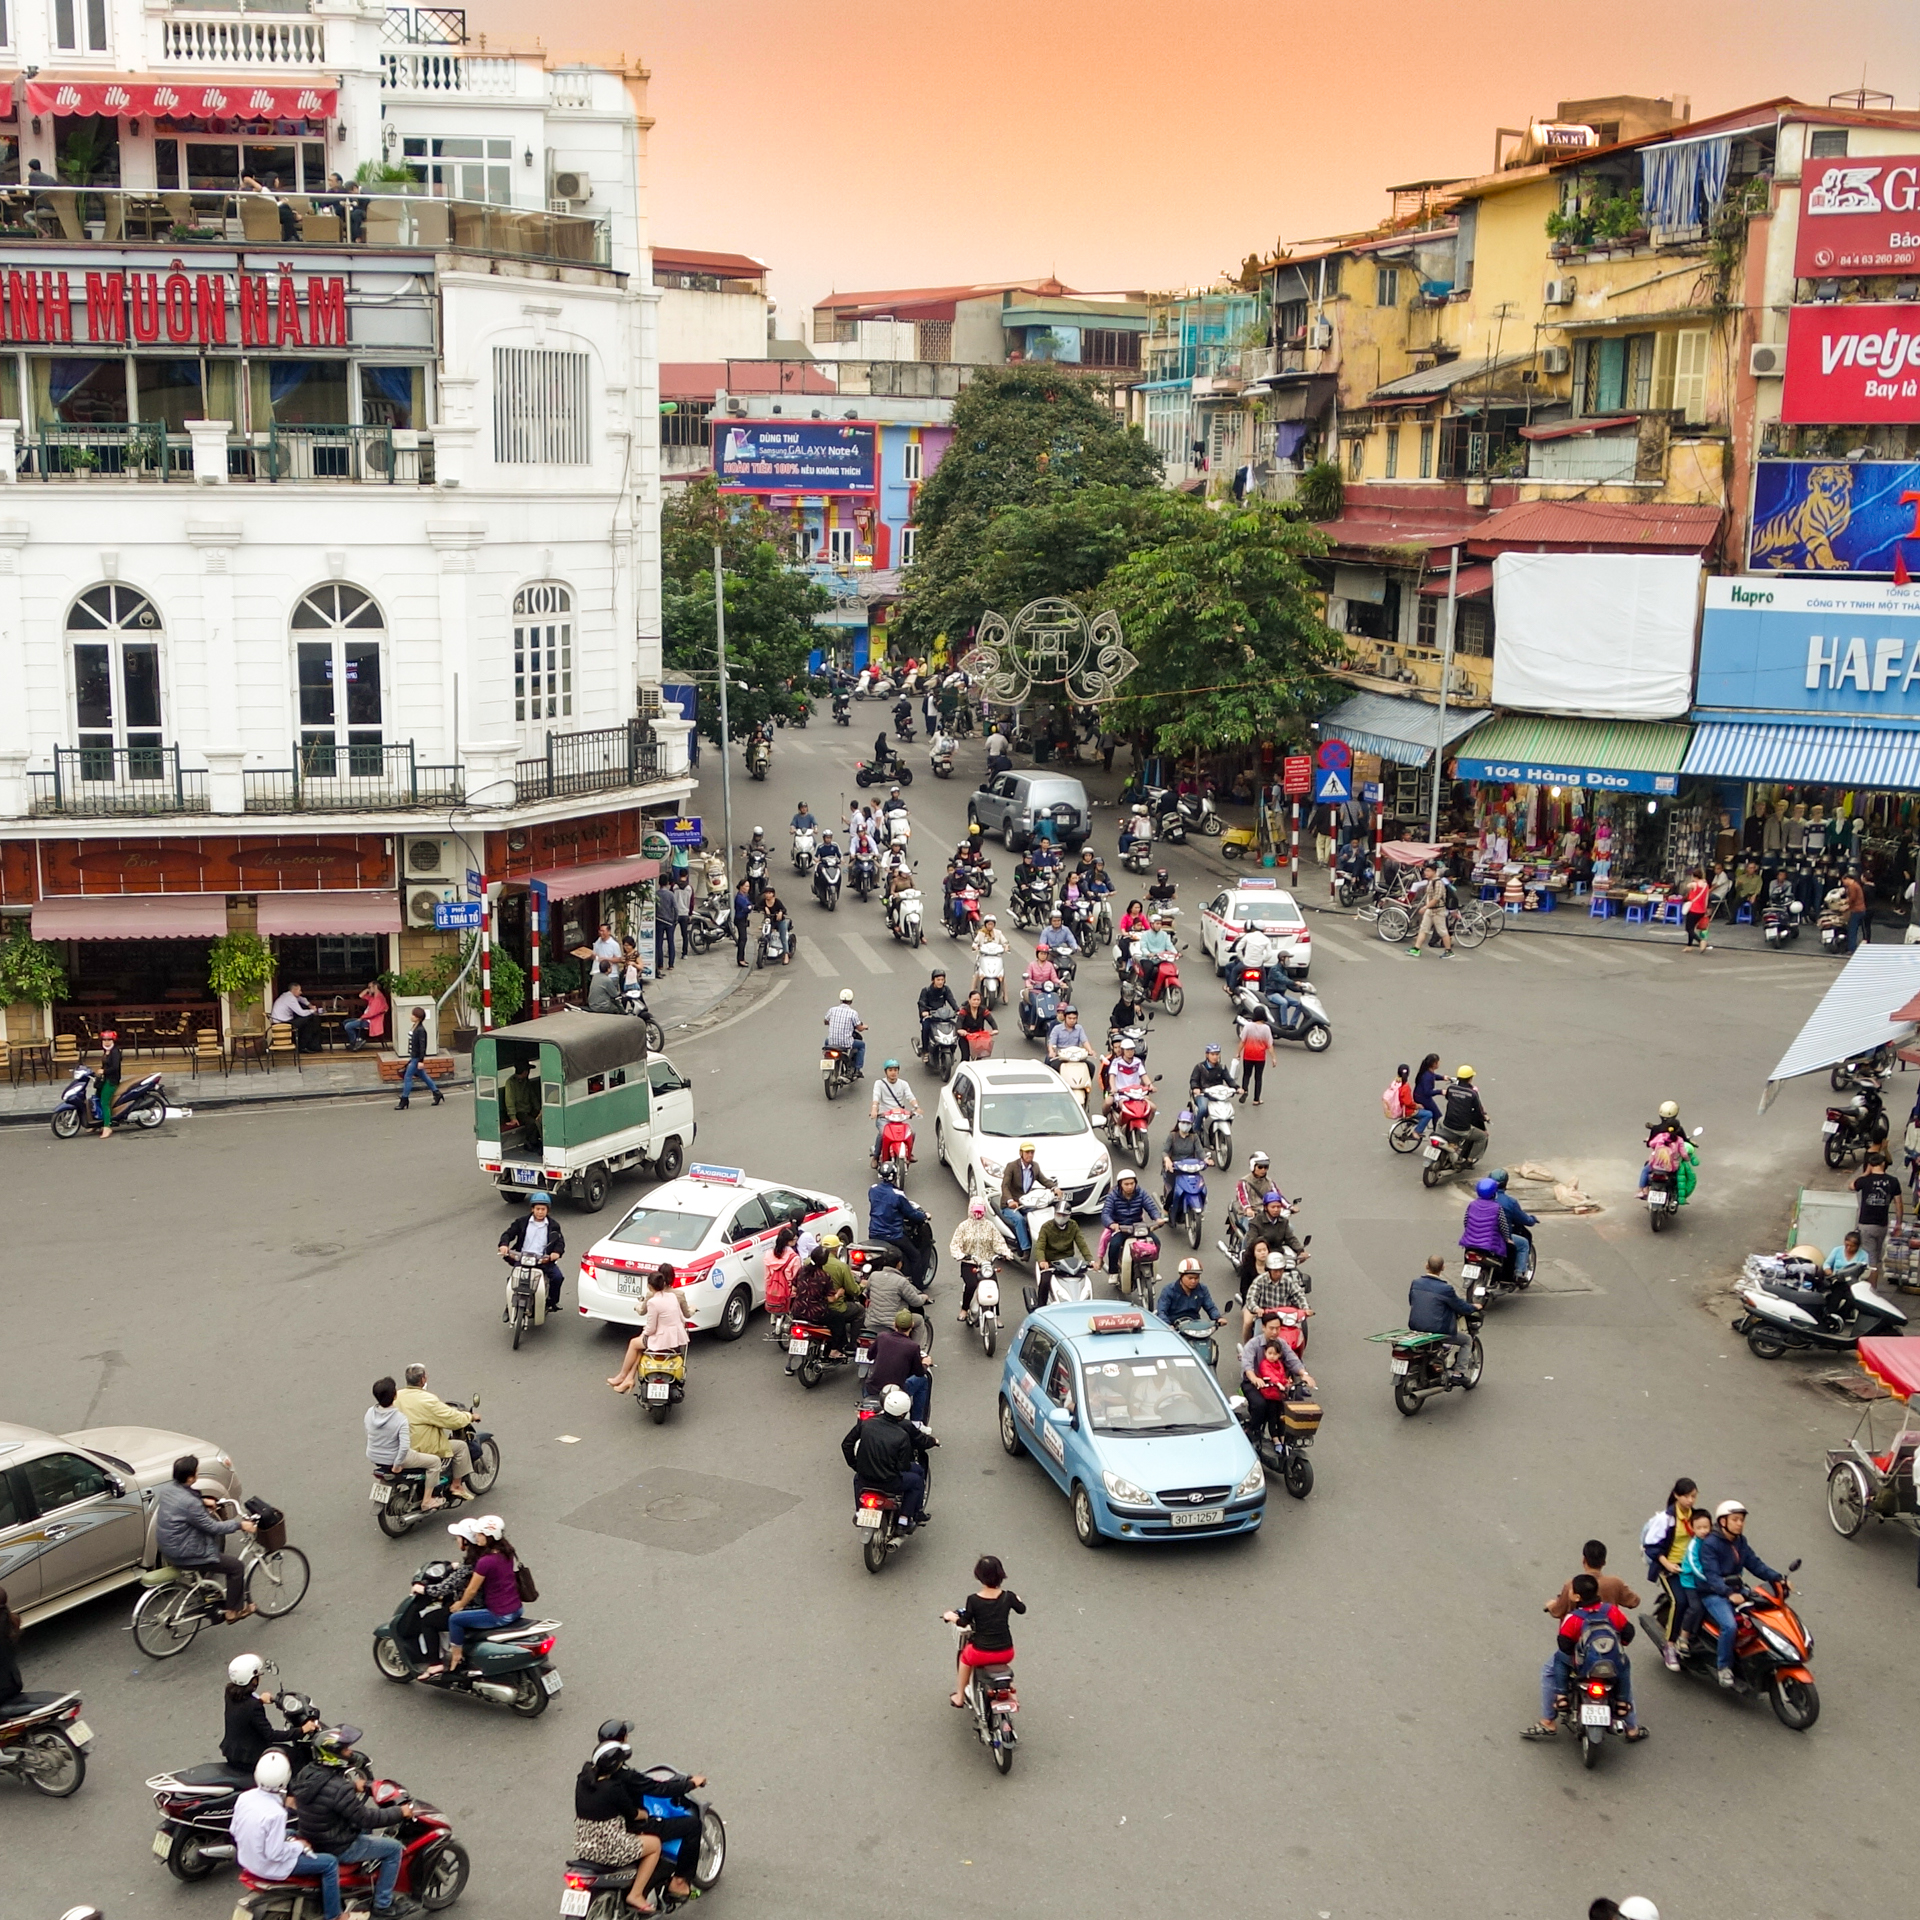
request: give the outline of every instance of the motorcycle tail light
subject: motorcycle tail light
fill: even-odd
[[[593,1885],[593,1875],[569,1871],[564,1875],[564,1885],[569,1890],[590,1890]]]
[[[880,1508],[888,1504],[886,1496],[873,1492],[863,1492],[860,1497],[859,1504],[862,1508],[871,1509]]]
[[[1605,1698],[1606,1688],[1603,1682],[1594,1681],[1588,1683],[1587,1691],[1590,1697],[1597,1698]]]
[[[539,1657],[544,1657],[550,1652],[555,1643],[555,1637],[550,1635],[533,1644],[531,1648],[532,1653]]]

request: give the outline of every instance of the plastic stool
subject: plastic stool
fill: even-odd
[[[1542,913],[1550,913],[1556,910],[1556,897],[1554,891],[1543,887],[1537,891],[1538,911]]]
[[[1647,908],[1642,905],[1629,904],[1625,909],[1625,920],[1627,924],[1645,924],[1647,919]]]
[[[1682,903],[1676,898],[1670,898],[1662,904],[1653,917],[1656,921],[1678,926],[1684,924]]]
[[[1740,903],[1735,918],[1735,924],[1749,925],[1753,923],[1753,910],[1751,900]]]
[[[1604,920],[1610,917],[1612,906],[1610,897],[1604,894],[1594,893],[1589,910],[1589,917],[1599,918]]]
[[[1500,890],[1498,883],[1487,881],[1482,883],[1479,892],[1479,897],[1482,902],[1490,901],[1497,897]]]

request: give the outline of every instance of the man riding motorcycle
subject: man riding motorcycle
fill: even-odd
[[[1215,1304],[1202,1278],[1202,1264],[1196,1257],[1189,1256],[1181,1260],[1175,1278],[1167,1283],[1159,1295],[1155,1309],[1157,1317],[1176,1328],[1185,1320],[1204,1318],[1217,1330],[1223,1323],[1224,1316]]]
[[[515,1265],[523,1253],[532,1252],[543,1272],[546,1290],[546,1310],[549,1316],[558,1312],[565,1275],[561,1262],[565,1251],[564,1236],[558,1221],[551,1217],[550,1198],[545,1192],[534,1192],[530,1197],[527,1213],[517,1216],[500,1237],[497,1246],[506,1264]]]
[[[1104,1073],[1107,1095],[1105,1113],[1110,1124],[1121,1099],[1133,1095],[1146,1095],[1152,1086],[1144,1064],[1138,1059],[1136,1045],[1132,1038],[1122,1038],[1116,1053],[1106,1060]]]
[[[1287,1393],[1295,1383],[1312,1391],[1317,1384],[1282,1335],[1283,1322],[1276,1312],[1262,1316],[1260,1330],[1245,1340],[1238,1354],[1249,1419],[1256,1435],[1265,1426],[1278,1441]]]
[[[1016,1156],[1003,1171],[1000,1193],[1000,1218],[1013,1235],[1023,1257],[1031,1251],[1032,1236],[1023,1202],[1037,1187],[1059,1199],[1059,1190],[1040,1171],[1035,1161],[1036,1148],[1032,1140],[1024,1140],[1019,1143]]]
[[[958,1015],[958,1005],[948,985],[945,967],[935,967],[930,974],[929,984],[920,991],[916,1004],[920,1027],[916,1052],[924,1058],[930,1044],[933,1027],[940,1018],[953,1019]]]
[[[904,1277],[910,1297],[896,1299],[889,1297],[900,1290],[891,1279],[891,1270],[881,1269],[870,1273],[869,1313],[875,1325],[887,1325],[901,1303],[924,1312],[927,1296],[921,1289],[926,1273],[925,1236],[914,1230],[928,1221],[928,1214],[888,1181],[876,1181],[868,1192],[868,1238],[897,1246],[901,1252]]]
[[[287,1791],[292,1772],[288,1756],[277,1748],[265,1750],[249,1768],[230,1761],[237,1771],[252,1773],[254,1786],[237,1796],[229,1822],[239,1867],[261,1881],[282,1882],[299,1877],[317,1876],[320,1880],[323,1920],[339,1920],[342,1910],[337,1861],[331,1853],[318,1852],[289,1830]]]
[[[361,1862],[378,1863],[372,1912],[377,1915],[407,1916],[421,1911],[415,1900],[394,1893],[403,1856],[402,1842],[383,1831],[415,1818],[416,1810],[411,1800],[381,1806],[372,1799],[368,1777],[352,1768],[352,1754],[362,1736],[358,1728],[342,1725],[320,1732],[313,1745],[314,1760],[294,1778],[292,1790],[300,1838],[317,1853],[330,1854],[341,1866]]]
[[[910,1422],[911,1402],[903,1388],[891,1387],[883,1395],[880,1413],[855,1423],[840,1443],[844,1459],[854,1475],[855,1493],[868,1489],[894,1496],[900,1503],[902,1528],[909,1529],[927,1519],[924,1509],[926,1474],[924,1455],[937,1442],[927,1428]]]
[[[1454,1351],[1450,1377],[1464,1381],[1471,1350],[1472,1332],[1461,1322],[1476,1311],[1470,1302],[1462,1298],[1445,1278],[1445,1261],[1439,1254],[1428,1257],[1425,1272],[1409,1286],[1409,1331],[1442,1334]]]
[[[889,1058],[883,1065],[882,1077],[874,1083],[870,1105],[870,1116],[874,1123],[874,1137],[870,1165],[878,1167],[884,1126],[891,1119],[917,1120],[922,1112],[910,1087],[901,1077],[899,1061]]]
[[[1106,1232],[1105,1263],[1107,1274],[1117,1279],[1122,1251],[1128,1240],[1146,1236],[1165,1219],[1161,1207],[1140,1187],[1136,1174],[1128,1168],[1120,1173],[1102,1208],[1101,1223]]]
[[[866,1029],[854,1004],[852,988],[842,988],[836,1002],[822,1018],[826,1029],[826,1045],[831,1048],[851,1053],[854,1079],[863,1077],[865,1050],[864,1033]]]
[[[1532,1229],[1538,1222],[1508,1190],[1509,1175],[1506,1169],[1498,1168],[1489,1176],[1496,1189],[1496,1199],[1509,1240],[1509,1278],[1517,1282],[1523,1273],[1530,1270],[1534,1256]]]
[[[1737,1632],[1735,1609],[1748,1598],[1739,1576],[1746,1572],[1787,1592],[1787,1578],[1761,1560],[1744,1537],[1748,1509],[1738,1500],[1724,1500],[1715,1510],[1713,1530],[1702,1541],[1699,1562],[1706,1581],[1705,1611],[1718,1628],[1716,1680],[1723,1689],[1734,1688]]]
[[[1169,916],[1157,915],[1148,930],[1140,936],[1135,945],[1134,954],[1137,977],[1145,995],[1150,999],[1157,983],[1161,959],[1176,957],[1177,949]]]
[[[1091,1267],[1094,1261],[1093,1252],[1064,1198],[1057,1198],[1053,1211],[1041,1225],[1034,1238],[1033,1255],[1037,1275],[1036,1306],[1047,1305],[1051,1298],[1051,1268],[1054,1261],[1075,1256]]]
[[[1459,1149],[1462,1166],[1471,1166],[1485,1150],[1489,1136],[1489,1123],[1471,1065],[1463,1064],[1444,1090],[1440,1135]]]
[[[1190,1075],[1189,1090],[1196,1104],[1214,1089],[1222,1089],[1230,1093],[1233,1089],[1233,1081],[1222,1060],[1222,1049],[1218,1042],[1210,1042],[1205,1047],[1203,1060],[1194,1067]]]

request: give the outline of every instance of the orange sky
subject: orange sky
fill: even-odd
[[[485,0],[468,8],[471,26],[518,38],[537,31],[549,47],[637,50],[651,71],[653,235],[658,242],[746,252],[768,261],[789,336],[802,309],[824,291],[967,282],[1049,272],[1087,290],[1202,283],[1275,242],[1374,223],[1390,182],[1484,170],[1496,128],[1549,113],[1562,96],[1689,93],[1697,116],[1785,93],[1816,102],[1862,81],[1920,105],[1920,61],[1912,0],[1587,0],[1481,0],[1469,7],[1422,0],[1342,0],[1321,9],[1254,0],[901,0],[854,6],[787,0],[579,0],[552,13]]]

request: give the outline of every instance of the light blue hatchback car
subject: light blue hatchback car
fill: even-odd
[[[1158,1319],[1109,1301],[1044,1306],[1023,1320],[1007,1353],[998,1403],[999,1437],[1008,1455],[1031,1454],[1070,1499],[1076,1535],[1089,1548],[1113,1539],[1146,1541],[1253,1532],[1262,1523],[1266,1497],[1264,1470],[1216,1379],[1180,1335]]]

